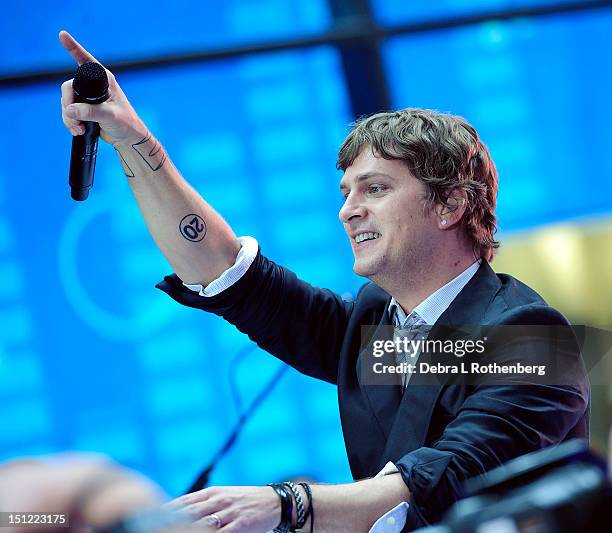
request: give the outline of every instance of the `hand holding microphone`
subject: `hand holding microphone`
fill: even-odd
[[[71,191],[71,196],[74,200],[81,201],[86,200],[93,185],[99,133],[100,129],[98,122],[86,121],[83,123],[85,130],[84,134],[73,136],[70,165],[69,180]],[[87,62],[79,66],[72,84],[75,101],[95,105],[101,104],[108,99],[108,79],[104,67],[95,62]]]
[[[70,176],[71,193],[74,200],[85,200],[92,185],[98,134],[105,141],[115,146],[136,143],[146,135],[147,129],[135,112],[111,72],[106,69],[67,32],[63,31],[59,35],[59,40],[79,65],[75,78],[62,83],[62,118],[65,125],[73,136]]]

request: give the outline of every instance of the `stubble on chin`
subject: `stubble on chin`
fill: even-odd
[[[367,277],[367,272],[359,262],[355,260],[354,263],[353,267],[353,271],[356,275],[364,277]]]
[[[408,250],[404,256],[391,258],[387,256],[374,258],[370,261],[361,261],[355,260],[353,267],[353,271],[358,275],[366,278],[378,285],[389,292],[418,283],[419,276],[426,276],[426,273],[422,272],[422,262],[418,251],[414,250]]]
[[[359,276],[367,278],[372,281],[376,282],[375,280],[379,275],[382,269],[382,258],[370,258],[367,260],[359,259],[355,258],[353,268],[354,273]]]
[[[354,273],[359,276],[366,277],[368,276],[368,272],[367,265],[364,261],[359,259],[355,257],[354,259],[353,270]]]

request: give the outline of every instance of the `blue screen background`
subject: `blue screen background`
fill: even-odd
[[[244,405],[249,403],[279,368],[280,363],[257,349],[236,363],[234,359],[249,340],[219,318],[179,306],[153,287],[170,269],[146,231],[114,151],[101,143],[94,190],[86,203],[70,201],[67,180],[71,137],[60,122],[59,83],[40,83],[0,90],[0,382],[0,458],[72,449],[100,451],[155,478],[171,495],[184,490],[219,447],[238,418],[228,379],[233,372]],[[225,217],[238,235],[254,235],[267,255],[315,285],[328,287],[350,298],[363,281],[352,274],[352,253],[336,214],[342,203],[334,159],[353,118],[338,51],[330,45],[212,62],[120,73],[117,81],[188,181]],[[610,74],[612,10],[602,10],[483,24],[388,39],[382,44],[385,69],[394,107],[429,107],[464,115],[477,127],[500,169],[499,213],[502,235],[559,221],[609,213],[612,192]],[[126,4],[123,18],[109,11],[87,16],[77,2],[63,2],[59,8],[37,1],[5,8],[0,27],[5,38],[0,54],[0,75],[73,66],[57,40],[57,31],[66,27],[102,61],[134,59],[326,32],[332,20],[323,0],[233,0],[226,2],[149,3],[149,10]],[[351,480],[340,428],[335,387],[289,371],[247,426],[235,447],[213,472],[213,484],[261,484],[303,473],[330,483]],[[373,10],[386,25],[421,17],[423,8],[408,13],[407,3],[376,0]],[[456,15],[458,2],[439,2],[426,16]],[[528,2],[473,2],[473,9],[509,6]]]

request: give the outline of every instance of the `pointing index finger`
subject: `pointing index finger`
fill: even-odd
[[[59,38],[61,43],[79,65],[91,61],[98,62],[95,58],[80,45],[69,33],[62,29],[59,34]]]

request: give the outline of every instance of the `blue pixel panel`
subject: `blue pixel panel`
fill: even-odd
[[[275,40],[311,35],[322,32],[329,27],[331,19],[326,0],[187,0],[179,2],[122,2],[119,6],[112,3],[100,6],[73,0],[58,2],[37,0],[28,2],[13,2],[4,6],[0,20],[0,32],[3,36],[3,44],[0,48],[0,74],[11,74],[65,67],[72,68],[72,62],[59,44],[57,34],[62,29],[69,31],[104,63],[121,60],[146,58]]]
[[[508,10],[533,7],[557,6],[565,4],[576,4],[582,2],[574,0],[437,0],[433,2],[428,2],[404,0],[371,0],[372,10],[376,19],[383,25],[392,26],[400,24],[436,20],[442,20],[454,17],[473,15],[492,12],[502,12]],[[582,0],[586,3],[589,0]]]
[[[173,495],[186,488],[219,448],[238,417],[227,378],[233,370],[243,405],[248,405],[279,368],[280,362],[258,350],[233,363],[234,358],[250,341],[219,318],[179,306],[153,286],[171,270],[148,235],[113,148],[100,144],[95,187],[86,203],[71,201],[67,181],[71,137],[61,124],[58,85],[34,85],[28,88],[0,91],[0,114],[11,127],[0,130],[0,411],[3,423],[0,433],[0,458],[67,449],[99,451],[150,475]],[[238,235],[255,235],[265,253],[313,283],[352,294],[361,282],[352,273],[352,253],[337,216],[341,198],[335,164],[337,150],[349,127],[349,107],[337,53],[329,47],[195,66],[170,68],[119,76],[119,82],[143,119],[164,145],[179,170],[230,223]],[[335,388],[289,371],[245,430],[234,451],[214,470],[213,484],[259,484],[303,473],[328,482],[350,480],[340,427]],[[184,95],[198,94],[192,102]]]
[[[392,90],[392,99],[394,107],[425,107],[462,115],[474,125],[490,149],[500,175],[498,214],[502,230],[516,230],[568,219],[610,212],[610,198],[612,194],[612,160],[606,155],[612,142],[610,126],[612,115],[609,103],[612,74],[606,66],[612,53],[612,41],[608,38],[612,27],[612,10],[518,20],[511,22],[491,22],[459,29],[390,39],[385,48],[386,71]]]

